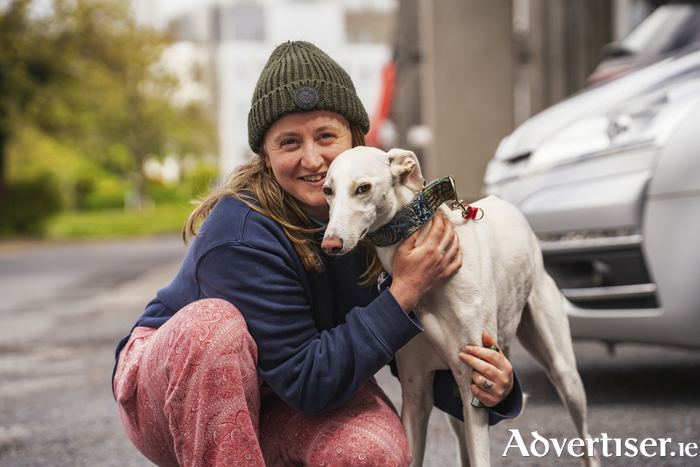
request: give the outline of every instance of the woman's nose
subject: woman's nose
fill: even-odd
[[[321,154],[320,148],[314,144],[305,144],[304,147],[303,153],[301,161],[302,166],[307,169],[315,169],[321,167],[323,164],[324,160]]]

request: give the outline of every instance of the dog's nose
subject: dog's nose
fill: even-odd
[[[336,237],[332,236],[323,239],[321,246],[326,254],[339,254],[342,249],[343,244],[342,240]]]

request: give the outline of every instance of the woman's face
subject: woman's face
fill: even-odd
[[[301,209],[306,215],[323,222],[328,222],[329,207],[322,191],[327,171],[332,161],[342,152],[352,147],[352,138],[349,123],[342,115],[328,111],[315,111],[289,114],[279,119],[269,128],[264,137],[264,148],[267,158],[266,163],[283,189],[297,200]]]

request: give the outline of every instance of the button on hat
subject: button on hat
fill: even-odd
[[[310,86],[302,86],[295,91],[293,98],[294,103],[300,108],[304,110],[309,110],[313,108],[318,104],[319,98],[318,92],[314,88]]]

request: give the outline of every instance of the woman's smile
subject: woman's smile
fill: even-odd
[[[325,179],[326,172],[325,172],[321,174],[307,176],[301,177],[303,180],[310,182],[314,182],[326,180]]]

